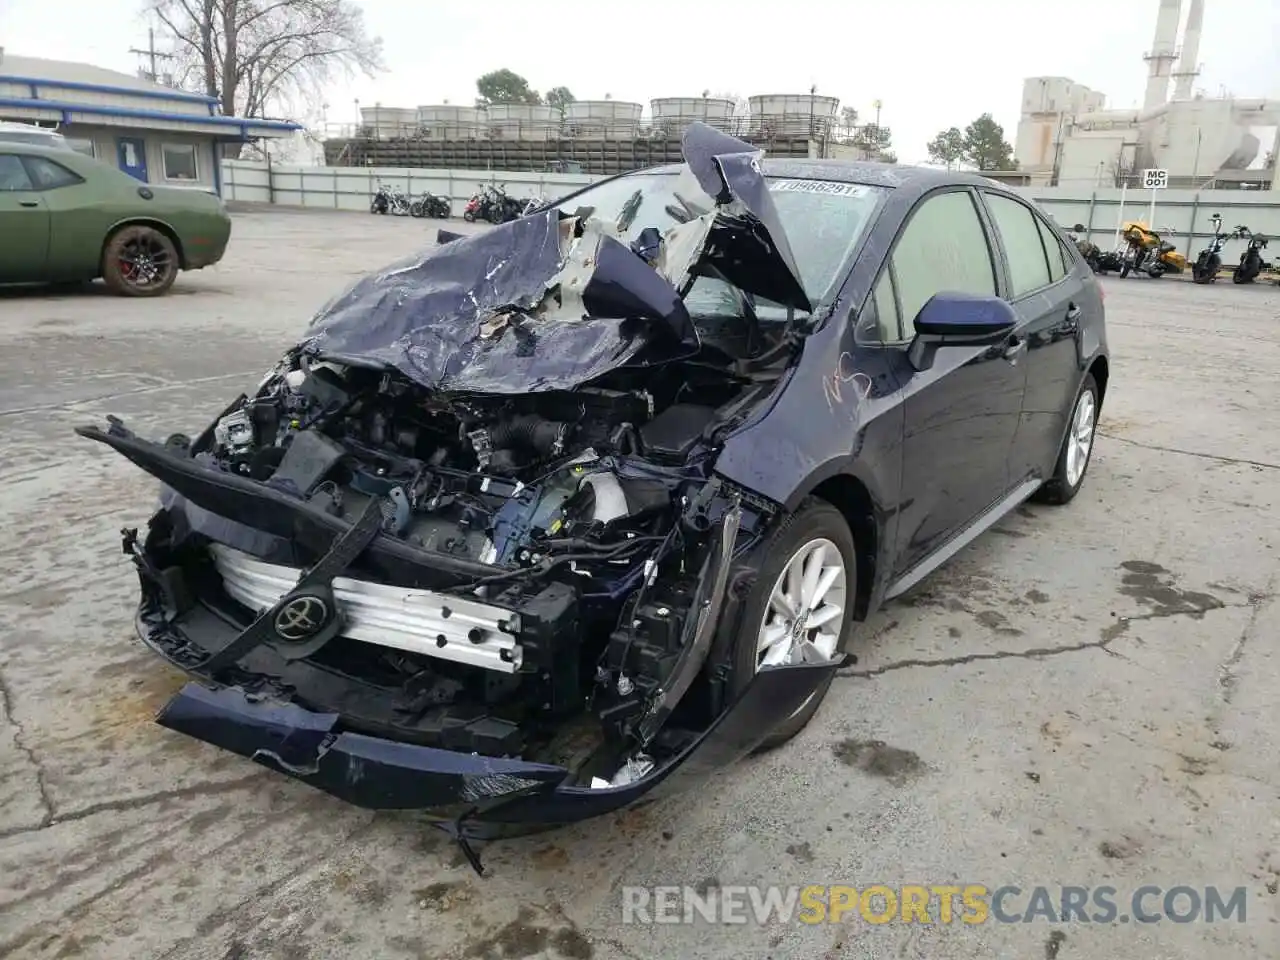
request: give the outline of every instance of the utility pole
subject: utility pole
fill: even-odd
[[[154,39],[154,28],[148,28],[149,44],[147,49],[130,48],[129,52],[148,58],[150,71],[143,71],[153,83],[158,83],[157,61],[173,59],[175,55],[168,53],[163,53],[156,50]]]

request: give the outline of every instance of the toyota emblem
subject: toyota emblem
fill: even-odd
[[[281,639],[290,642],[300,642],[316,635],[325,625],[329,618],[329,609],[324,600],[314,596],[298,596],[286,603],[277,613],[274,619],[274,630]]]

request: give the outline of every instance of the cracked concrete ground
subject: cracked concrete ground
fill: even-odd
[[[238,215],[229,256],[219,267],[182,278],[167,299],[130,302],[92,291],[64,296],[0,293],[0,504],[6,536],[0,553],[0,957],[179,958],[787,957],[1213,960],[1280,955],[1280,773],[1277,769],[1277,581],[1280,538],[1280,289],[1133,279],[1105,281],[1114,369],[1088,483],[1068,508],[1024,507],[864,628],[859,663],[837,681],[814,723],[788,747],[737,765],[706,792],[484,851],[489,877],[477,879],[442,837],[407,816],[371,816],[240,759],[160,729],[150,718],[183,681],[132,638],[135,581],[119,549],[118,529],[148,516],[153,486],[122,459],[71,435],[71,427],[115,413],[148,435],[197,430],[235,391],[250,386],[322,301],[349,279],[417,247],[434,229],[417,221],[284,211]],[[1144,884],[1249,887],[1245,923],[900,925],[622,926],[622,884],[752,884],[1110,884],[1123,896]]]

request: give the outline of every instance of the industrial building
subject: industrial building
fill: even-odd
[[[142,181],[203,188],[222,192],[218,145],[291,135],[301,127],[294,123],[222,116],[214,98],[178,90],[148,80],[80,63],[13,56],[0,49],[0,120],[33,123],[57,129],[78,151],[113,165]]]
[[[1181,0],[1160,0],[1152,46],[1143,56],[1148,68],[1142,108],[1126,110],[1106,109],[1104,95],[1065,77],[1037,77],[1025,79],[1014,153],[1021,182],[1032,185],[1101,186],[1135,185],[1143,169],[1166,169],[1170,188],[1212,188],[1278,189],[1275,160],[1280,143],[1280,100],[1208,97],[1194,87],[1206,0],[1191,0],[1180,44],[1178,40],[1183,5]]]
[[[642,104],[611,99],[575,101],[562,111],[546,105],[504,104],[462,107],[447,104],[402,108],[378,105],[361,108],[361,127],[354,135],[326,140],[325,151],[327,164],[470,169],[547,170],[557,163],[570,162],[589,174],[608,174],[681,160],[679,141],[682,129],[695,119],[767,147],[772,156],[803,157],[823,154],[835,127],[840,100],[811,92],[800,94],[774,94],[749,97],[745,114],[734,100],[707,96],[658,98],[650,101],[647,118]]]

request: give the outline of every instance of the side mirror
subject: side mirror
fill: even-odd
[[[1017,323],[1017,314],[1007,302],[995,296],[942,292],[930,297],[914,320],[915,335],[908,350],[908,360],[918,372],[931,368],[938,347],[945,345],[962,345],[979,346],[997,343],[1012,332]]]
[[[1073,230],[1078,233],[1083,233],[1087,231],[1085,225],[1078,223],[1074,225]]]

